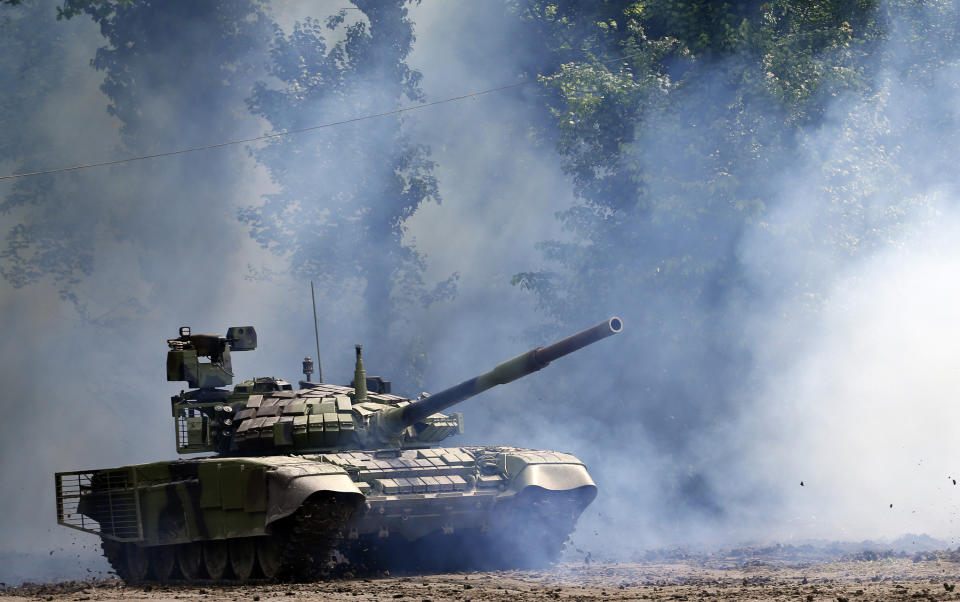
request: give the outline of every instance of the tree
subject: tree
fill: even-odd
[[[55,102],[54,95],[64,83],[69,46],[75,42],[76,31],[63,31],[59,36],[50,35],[49,6],[41,3],[29,3],[4,9],[0,14],[0,60],[3,64],[3,88],[8,92],[0,109],[0,128],[5,133],[0,139],[0,159],[17,172],[49,167],[67,159],[68,154],[56,149],[56,130],[47,126],[49,106]],[[59,285],[62,295],[67,296],[71,286],[92,270],[92,257],[87,249],[76,249],[70,244],[74,224],[80,221],[78,213],[72,210],[71,201],[79,182],[76,177],[39,176],[0,183],[0,214],[8,217],[12,224],[7,231],[5,248],[0,253],[0,273],[13,287],[22,287],[48,276]]]
[[[404,308],[452,294],[455,275],[428,292],[422,278],[423,262],[419,254],[403,240],[406,220],[426,201],[440,202],[428,149],[405,136],[400,117],[386,116],[296,137],[277,138],[255,155],[269,170],[280,191],[266,196],[261,206],[249,208],[242,214],[257,242],[289,259],[292,271],[299,276],[318,280],[323,288],[339,291],[337,298],[356,293],[362,301],[367,340],[386,337],[402,314]],[[339,11],[323,25],[311,18],[297,24],[291,34],[276,36],[271,74],[283,84],[278,90],[259,83],[249,101],[250,110],[268,120],[277,132],[389,111],[407,102],[423,99],[419,88],[420,74],[408,67],[404,61],[415,39],[405,0],[378,1],[355,0],[361,19],[347,23],[347,11]],[[410,369],[410,359],[418,357],[415,336],[392,352],[393,374],[405,373],[415,382],[419,368]],[[323,31],[342,28],[342,38],[328,49]]]
[[[57,182],[70,181],[76,186],[65,195],[55,196],[46,191],[55,177],[26,178],[17,184],[24,192],[7,196],[6,205],[20,204],[32,213],[11,229],[3,258],[5,279],[19,287],[46,277],[61,283],[63,296],[73,299],[82,312],[86,301],[77,297],[76,286],[93,271],[99,253],[111,245],[131,245],[138,257],[138,270],[146,285],[166,290],[202,284],[213,287],[217,278],[229,277],[222,269],[206,267],[206,273],[180,269],[193,256],[230,258],[236,237],[236,222],[221,217],[236,212],[232,204],[245,170],[241,149],[178,157],[55,176]],[[105,74],[101,89],[109,100],[106,112],[120,123],[120,156],[133,156],[228,140],[253,131],[256,125],[242,109],[255,81],[263,76],[267,47],[276,29],[261,3],[251,0],[239,2],[112,2],[96,0],[67,0],[59,8],[60,16],[77,19],[84,14],[98,24],[105,41],[89,64]],[[86,147],[78,144],[61,163],[78,162]],[[53,99],[64,111],[74,111],[67,99]],[[145,296],[133,295],[130,303],[148,305]],[[23,106],[21,115],[29,115],[35,107]]]
[[[601,414],[620,414],[619,399],[633,391],[643,400],[624,427],[643,430],[652,447],[690,467],[683,479],[663,480],[669,513],[691,506],[709,516],[722,515],[707,467],[718,460],[704,454],[704,444],[735,417],[744,391],[750,390],[753,354],[750,312],[761,295],[784,294],[756,281],[753,267],[744,266],[741,251],[747,234],[765,230],[772,211],[782,202],[786,168],[808,156],[807,135],[823,124],[837,97],[870,97],[872,64],[867,59],[884,36],[884,19],[873,2],[673,2],[652,0],[636,2],[523,2],[521,15],[550,31],[548,51],[564,59],[558,73],[541,76],[548,110],[553,114],[559,137],[557,148],[581,202],[558,216],[576,237],[572,242],[544,241],[540,249],[556,269],[517,273],[513,283],[532,292],[546,315],[567,329],[598,313],[623,313],[630,330],[632,367],[597,394]],[[823,233],[813,223],[774,226],[797,241]],[[801,278],[791,294],[808,293],[813,280]],[[836,232],[831,244],[843,244],[845,233]],[[586,439],[596,424],[582,421]]]

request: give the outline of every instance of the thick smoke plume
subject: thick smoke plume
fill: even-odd
[[[463,404],[468,433],[450,444],[511,444],[571,452],[585,460],[601,490],[573,538],[577,549],[624,559],[648,547],[664,545],[731,545],[749,540],[863,539],[924,532],[957,546],[960,462],[957,439],[960,321],[954,315],[960,252],[957,246],[957,47],[948,26],[936,23],[953,5],[905,15],[884,4],[891,33],[864,74],[876,80],[872,97],[835,97],[822,119],[805,128],[792,153],[763,171],[770,206],[745,228],[716,220],[677,224],[652,221],[650,245],[702,245],[724,255],[738,284],[706,308],[683,297],[685,290],[637,291],[632,275],[656,268],[616,254],[637,240],[611,241],[610,257],[566,277],[602,281],[596,298],[564,321],[585,328],[615,313],[624,319],[624,332],[530,377]],[[104,569],[93,538],[54,525],[53,472],[173,458],[168,399],[180,387],[163,379],[164,342],[181,325],[219,333],[230,325],[255,324],[261,348],[233,360],[238,374],[298,378],[299,359],[314,352],[308,281],[290,268],[289,257],[258,246],[238,216],[282,188],[252,153],[230,149],[53,177],[0,183],[2,230],[12,232],[0,297],[5,316],[2,460],[7,493],[0,508],[6,565],[0,581],[77,576]],[[555,215],[576,205],[574,186],[544,129],[551,122],[536,86],[407,114],[399,126],[412,142],[429,147],[441,202],[423,203],[405,223],[401,241],[421,256],[428,285],[458,274],[457,294],[424,306],[410,303],[388,332],[373,338],[357,281],[327,282],[320,292],[321,353],[326,381],[349,382],[352,344],[362,342],[370,374],[396,361],[397,340],[419,337],[422,386],[432,391],[458,382],[562,333],[511,278],[519,272],[563,269],[538,250],[541,240],[580,241]],[[205,47],[215,16],[166,36],[157,30],[111,47],[87,16],[57,22],[54,2],[0,8],[3,100],[2,174],[240,137],[273,128],[247,107],[256,81],[280,89],[268,68],[277,26],[289,36],[298,20],[329,17],[290,3],[244,4],[247,38],[223,42],[229,61]],[[458,4],[425,1],[409,8],[417,39],[406,63],[421,73],[425,100],[502,85],[548,64],[514,11],[488,3]],[[636,132],[635,152],[656,173],[694,172],[709,165],[672,164],[670,150],[701,143],[700,111],[725,93],[721,77],[686,101],[689,113]],[[137,116],[105,112],[111,99],[97,89],[112,72],[89,67],[100,47],[125,48],[136,71]],[[695,210],[704,199],[664,178],[650,181],[650,195],[674,195]],[[708,341],[690,327],[721,316]],[[920,22],[930,34],[921,45],[909,27]],[[677,334],[670,340],[650,340],[651,327]],[[328,48],[344,35],[343,27],[325,32]],[[377,172],[377,165],[356,164],[349,173]],[[198,95],[175,74],[208,88]],[[364,17],[349,10],[344,27]],[[382,374],[413,387],[416,379]],[[288,165],[310,169],[291,154]]]

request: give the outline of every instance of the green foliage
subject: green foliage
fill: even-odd
[[[132,155],[234,138],[242,130],[243,100],[263,71],[257,65],[274,30],[259,2],[127,1],[109,2],[66,0],[61,7],[64,16],[75,18],[55,25],[46,8],[27,4],[0,17],[8,19],[18,10],[30,10],[30,15],[5,24],[13,33],[2,36],[3,56],[16,67],[9,69],[17,99],[3,107],[3,120],[17,125],[6,129],[0,157],[16,157],[22,171],[78,163],[86,146],[82,140],[70,145],[73,128],[45,137],[54,127],[44,122],[72,114],[73,108],[62,96],[65,88],[62,72],[88,82],[87,65],[104,72],[101,89],[109,100],[106,111],[120,122],[122,147],[115,155]],[[20,218],[7,232],[7,246],[0,256],[0,270],[8,283],[21,287],[45,278],[58,284],[64,297],[76,300],[76,285],[93,273],[97,254],[114,243],[133,246],[148,283],[168,290],[185,281],[183,272],[164,265],[196,245],[196,227],[208,238],[203,251],[228,256],[235,230],[223,217],[243,165],[229,151],[153,162],[142,162],[114,170],[91,170],[16,180],[2,199],[0,209]],[[64,46],[79,44],[65,35],[50,35],[51,27],[61,31],[81,31],[80,12],[94,20],[105,40],[92,59],[81,56],[79,67]],[[78,116],[89,108],[77,106]]]
[[[563,322],[577,315],[609,285],[606,271],[621,274],[616,283],[643,296],[666,290],[685,291],[683,302],[708,307],[739,282],[732,251],[743,228],[761,219],[777,191],[767,186],[763,171],[790,161],[805,128],[820,121],[831,101],[844,92],[867,92],[866,58],[884,34],[883,23],[873,1],[680,2],[654,1],[592,3],[530,2],[517,12],[555,33],[544,37],[555,56],[577,59],[563,63],[557,74],[541,78],[559,135],[558,151],[583,203],[560,215],[567,227],[578,235],[575,243],[543,243],[544,255],[565,269],[517,275],[515,283],[535,292],[543,308]]]
[[[548,268],[516,274],[513,284],[531,292],[544,313],[565,329],[598,314],[619,313],[626,321],[636,370],[618,376],[616,391],[642,391],[636,421],[655,444],[700,466],[710,461],[696,456],[701,433],[735,413],[750,382],[757,339],[755,313],[783,306],[800,313],[819,311],[833,273],[902,237],[911,218],[935,219],[920,182],[949,182],[958,125],[951,91],[960,59],[958,13],[953,3],[773,0],[769,2],[529,2],[515,11],[550,32],[542,37],[560,67],[540,79],[558,136],[557,149],[580,200],[559,215],[573,240],[540,242]],[[784,257],[757,257],[758,249],[788,255]]]
[[[68,32],[53,37],[47,33],[52,16],[47,14],[45,7],[32,2],[0,11],[0,71],[4,84],[4,101],[0,106],[0,159],[16,171],[28,171],[68,160],[57,148],[56,133],[44,126],[47,118],[42,109],[65,80],[68,46],[75,40]],[[42,176],[6,182],[0,185],[0,214],[8,218],[12,224],[6,232],[5,245],[0,250],[0,274],[10,285],[20,288],[47,277],[58,286],[62,296],[69,299],[71,287],[92,271],[92,253],[88,247],[77,248],[73,245],[78,227],[82,231],[90,224],[72,201],[77,193],[79,179],[74,173],[61,178]]]
[[[69,19],[82,14],[88,14],[93,15],[96,21],[103,21],[114,15],[117,9],[124,9],[132,7],[136,0],[65,0],[62,6],[57,7],[57,19]]]
[[[115,7],[130,7],[136,0],[64,0],[63,5],[56,7],[57,20],[66,19],[70,19],[81,14],[95,12],[106,15],[113,11]],[[0,0],[0,5],[5,5],[15,6],[23,4],[24,0]]]
[[[621,314],[629,328],[629,353],[636,368],[614,376],[617,385],[604,394],[638,399],[630,415],[654,446],[688,462],[695,481],[712,459],[702,456],[702,443],[715,426],[734,416],[750,383],[757,335],[752,311],[786,304],[801,311],[817,311],[829,282],[824,273],[898,238],[905,217],[922,205],[910,181],[935,168],[949,170],[951,142],[934,140],[957,130],[948,110],[929,86],[956,57],[957,14],[951,5],[864,0],[834,1],[703,2],[649,1],[587,3],[532,1],[515,5],[515,12],[541,30],[556,68],[540,79],[558,137],[557,151],[574,185],[578,204],[558,214],[572,239],[539,243],[548,268],[515,274],[513,284],[531,292],[543,312],[562,330],[584,322],[587,316]],[[921,112],[888,106],[900,81],[916,86]],[[786,258],[745,258],[744,250],[754,244],[794,255]],[[706,479],[703,513],[715,513]],[[621,412],[602,401],[596,411]],[[913,149],[899,148],[902,140],[917,144]]]

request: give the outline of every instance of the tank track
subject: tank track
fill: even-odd
[[[351,570],[354,575],[376,575],[386,570],[412,572],[446,572],[480,570],[500,570],[544,568],[557,561],[567,544],[581,510],[580,503],[575,497],[539,490],[522,495],[498,508],[496,512],[509,517],[503,524],[492,530],[465,529],[449,535],[434,533],[412,542],[393,535],[384,539],[368,536],[340,545]]]
[[[264,570],[262,558],[257,557],[251,574],[241,576],[231,573],[230,563],[225,556],[222,562],[228,569],[218,578],[212,578],[201,560],[196,578],[186,578],[177,565],[166,575],[157,575],[157,566],[166,566],[161,559],[181,553],[181,548],[198,544],[144,547],[102,539],[103,553],[119,577],[129,584],[150,582],[221,584],[281,581],[313,581],[328,578],[345,570],[357,575],[378,574],[386,570],[442,572],[469,570],[540,569],[556,561],[563,550],[580,512],[580,503],[575,496],[532,489],[503,504],[495,511],[508,519],[492,530],[467,529],[450,535],[432,534],[412,543],[396,535],[385,539],[367,536],[351,541],[344,541],[344,529],[359,508],[334,494],[309,499],[292,515],[275,526],[272,535],[219,541],[223,550],[229,549],[232,541],[253,540],[256,547],[276,544],[277,561],[273,571]]]
[[[271,571],[264,570],[261,558],[257,556],[250,574],[238,577],[231,569],[231,562],[224,558],[227,568],[220,578],[212,578],[201,561],[197,578],[186,578],[180,568],[177,560],[166,576],[157,573],[157,559],[168,554],[180,555],[186,547],[197,544],[176,544],[146,548],[133,544],[101,539],[101,548],[104,556],[118,576],[127,584],[162,583],[230,584],[281,581],[312,581],[328,577],[336,567],[334,552],[343,536],[343,529],[358,508],[333,495],[307,500],[295,513],[280,524],[274,534],[259,537],[218,540],[227,544],[221,548],[227,550],[233,541],[252,540],[257,550],[275,543],[280,565]]]
[[[282,552],[282,567],[279,577],[300,581],[307,581],[328,576],[337,563],[333,560],[333,553],[343,537],[343,529],[357,509],[341,501],[335,496],[317,501],[307,501],[294,516],[291,524],[287,526],[287,540]]]

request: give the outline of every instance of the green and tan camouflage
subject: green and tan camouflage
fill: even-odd
[[[119,576],[127,582],[185,580],[314,579],[339,566],[368,571],[394,567],[425,570],[447,570],[456,568],[532,566],[555,560],[582,511],[596,496],[597,488],[582,461],[566,453],[506,447],[438,447],[441,441],[464,430],[462,416],[440,412],[483,391],[537,371],[556,359],[622,330],[622,322],[615,317],[551,345],[539,347],[496,366],[493,370],[437,393],[412,399],[391,395],[389,381],[366,376],[359,344],[356,349],[355,387],[301,381],[297,389],[284,380],[260,377],[232,385],[231,352],[256,349],[257,335],[253,326],[231,327],[225,335],[194,335],[185,327],[168,344],[167,374],[170,381],[187,381],[193,389],[171,398],[177,452],[206,456],[106,469],[56,473],[58,523],[99,535],[105,555]]]

